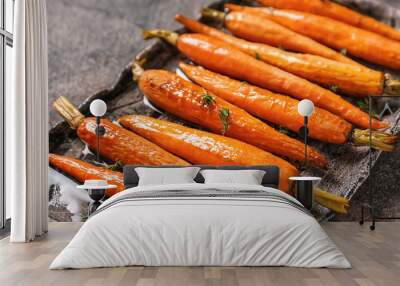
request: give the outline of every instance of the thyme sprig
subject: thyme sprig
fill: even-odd
[[[220,121],[222,122],[223,127],[222,131],[222,135],[226,135],[225,134],[229,127],[229,120],[230,112],[228,108],[223,107],[218,110],[219,114]]]

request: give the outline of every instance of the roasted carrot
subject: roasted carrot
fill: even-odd
[[[190,128],[177,124],[145,116],[135,115],[127,115],[122,117],[118,120],[121,125],[144,137],[176,155],[194,164],[221,165],[243,165],[247,166],[260,165],[274,165],[279,167],[279,189],[285,192],[289,192],[290,183],[289,178],[298,174],[298,170],[292,165],[284,160],[256,147],[232,138]],[[316,201],[336,212],[342,213],[346,213],[349,206],[348,200],[323,191],[317,190],[314,194]]]
[[[371,17],[363,15],[344,6],[332,2],[332,1],[327,0],[258,0],[259,3],[266,6],[282,9],[297,10],[327,17],[373,32],[395,40],[400,41],[400,33],[399,31],[384,23],[378,21]]]
[[[145,38],[160,37],[177,46],[178,50],[195,62],[211,70],[236,78],[240,79],[271,90],[277,92],[289,95],[301,99],[308,99],[314,102],[314,104],[339,116],[353,124],[362,128],[369,128],[369,116],[364,112],[336,94],[306,80],[263,62],[262,62],[219,40],[202,34],[185,34],[179,35],[175,33],[162,30],[149,30],[144,32]],[[375,119],[372,119],[372,129],[386,128],[388,124]]]
[[[337,50],[346,50],[349,54],[367,61],[395,69],[400,69],[400,42],[392,40],[380,35],[328,18],[307,13],[290,10],[283,10],[261,7],[248,7],[229,4],[225,4],[229,9],[241,11],[252,15],[256,15],[264,17],[282,25],[294,31],[311,38]]]
[[[196,83],[217,96],[241,108],[258,117],[296,132],[304,125],[304,119],[297,112],[298,101],[287,96],[276,94],[264,89],[249,84],[245,82],[240,82],[207,70],[201,67],[180,63],[179,67],[189,79]],[[331,113],[317,107],[309,118],[308,127],[310,137],[322,141],[337,144],[344,144],[350,141],[360,145],[369,145],[369,140],[364,140],[367,134],[369,139],[368,130],[364,131],[357,129],[353,129],[351,124]],[[377,131],[372,131],[372,147],[384,151],[393,151],[395,142],[397,137],[392,135]]]
[[[253,145],[279,156],[302,162],[305,160],[304,153],[304,144],[299,141],[277,131],[260,120],[252,116],[242,109],[223,100],[218,97],[208,93],[205,89],[193,83],[183,79],[177,75],[171,72],[163,70],[148,70],[141,73],[138,83],[140,89],[148,99],[158,107],[166,111],[179,117],[204,127],[216,133],[220,133],[235,138]],[[310,163],[321,168],[326,168],[327,162],[324,156],[311,147],[309,159]]]
[[[347,214],[347,210],[350,206],[349,202],[346,198],[339,196],[323,191],[320,188],[316,187],[314,188],[313,189],[313,194],[316,202],[321,205],[337,213],[343,214]]]
[[[193,164],[226,165],[277,165],[280,169],[280,184],[279,189],[288,193],[289,187],[289,177],[294,176],[299,173],[294,166],[284,160],[254,146],[248,144],[235,139],[187,127],[177,124],[140,115],[127,115],[122,117],[118,120],[121,125],[130,130],[151,141],[179,157],[183,158]]]
[[[260,16],[254,15],[249,15],[249,13],[243,13],[239,11],[232,11],[225,15],[224,13],[211,9],[207,8],[202,11],[203,17],[212,18],[222,22],[228,30],[238,37],[254,42],[263,43],[295,52],[299,52],[316,55],[337,61],[355,65],[359,65],[358,63],[338,52],[321,44],[314,40],[299,33],[294,32],[287,28],[279,24]]]
[[[100,137],[100,148],[99,153],[104,157],[115,162],[119,161],[123,164],[165,165],[190,165],[186,162],[145,139],[103,118],[100,123],[105,129],[105,134]],[[95,118],[86,118],[67,100],[63,96],[55,101],[53,105],[70,125],[73,128],[77,130],[78,137],[87,144],[91,149],[96,150],[96,122]]]
[[[287,52],[277,48],[264,44],[250,42],[235,37],[196,21],[192,20],[181,15],[177,15],[175,19],[191,31],[208,35],[223,41],[258,59],[309,80],[330,87],[336,87],[338,91],[354,96],[377,96],[381,95],[385,92],[390,93],[394,91],[394,86],[397,86],[397,90],[400,91],[400,85],[399,81],[391,80],[389,75],[371,69],[335,61],[318,56],[312,55]]]
[[[123,177],[121,172],[112,171],[108,169],[101,167],[95,166],[89,163],[67,156],[52,154],[48,155],[50,165],[72,177],[80,183],[84,183],[86,179],[87,180],[95,179],[104,180],[108,183],[116,186],[116,188],[108,189],[106,191],[106,196],[109,197],[115,194],[124,190]]]

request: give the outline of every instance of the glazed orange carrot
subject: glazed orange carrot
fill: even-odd
[[[155,119],[150,117],[137,115],[127,115],[119,118],[119,123],[125,127],[155,143],[174,154],[194,164],[221,165],[240,165],[244,166],[265,165],[273,165],[279,167],[279,189],[284,192],[289,192],[290,186],[289,177],[298,175],[298,170],[292,165],[284,160],[258,148],[235,139],[190,128],[177,124],[162,120]],[[347,199],[320,190],[316,188],[314,192],[315,201],[324,206],[338,213],[346,214],[349,203]]]
[[[260,120],[252,116],[245,111],[215,96],[210,94],[203,88],[182,78],[171,72],[163,70],[147,70],[140,74],[138,84],[140,89],[148,99],[158,107],[166,111],[179,117],[204,127],[216,133],[220,133],[240,140],[258,147],[281,157],[286,157],[293,160],[304,162],[304,144],[299,141],[277,131]],[[324,156],[311,147],[309,158],[309,163],[322,168],[326,168],[327,162]]]
[[[118,120],[121,125],[130,130],[151,141],[172,153],[194,164],[221,165],[277,165],[280,169],[280,182],[279,189],[286,192],[289,190],[289,177],[298,175],[298,171],[294,166],[284,160],[254,146],[245,143],[235,139],[187,127],[177,124],[140,115],[127,115],[122,117]]]
[[[390,93],[400,89],[400,82],[389,79],[389,75],[368,68],[339,62],[313,55],[293,53],[284,51],[265,44],[255,43],[240,39],[208,26],[180,15],[176,15],[175,19],[191,31],[208,35],[223,41],[258,59],[309,80],[330,87],[335,87],[337,90],[353,96],[377,96],[381,95],[385,92]]]
[[[211,9],[207,8],[202,11],[202,15],[207,18],[212,18],[222,22],[228,30],[238,37],[254,42],[265,43],[277,47],[292,51],[316,55],[337,61],[356,65],[360,65],[358,63],[338,52],[308,37],[304,36],[299,33],[294,32],[284,26],[260,16],[254,15],[249,15],[249,13],[243,13],[239,11],[232,11],[225,15],[224,13]]]
[[[283,10],[261,7],[249,7],[226,4],[229,9],[242,11],[251,15],[256,15],[264,17],[282,25],[294,31],[311,38],[337,50],[346,50],[349,54],[367,61],[395,69],[400,69],[400,42],[389,39],[382,36],[341,22],[328,18],[307,13],[290,10]]]
[[[299,102],[287,96],[272,93],[267,90],[253,86],[245,82],[240,82],[207,70],[201,67],[180,63],[179,67],[189,79],[196,83],[217,96],[243,109],[256,116],[264,119],[272,123],[277,124],[297,133],[304,124],[304,118],[298,114],[297,107]],[[344,144],[350,141],[360,145],[369,145],[369,137],[368,130],[363,130],[353,129],[351,124],[331,113],[320,108],[316,108],[308,120],[309,137],[322,141],[337,144]],[[373,148],[384,151],[394,151],[395,136],[377,131],[372,131],[372,144]]]
[[[259,3],[266,6],[282,9],[297,10],[327,17],[373,32],[395,40],[400,41],[400,32],[394,28],[384,23],[378,21],[371,17],[363,15],[344,6],[332,2],[332,1],[327,0],[258,0]]]
[[[119,161],[123,164],[164,165],[190,165],[186,162],[145,139],[103,118],[100,123],[105,129],[105,134],[100,137],[100,148],[99,153],[104,157],[112,161]],[[85,118],[69,101],[61,97],[55,101],[53,105],[70,125],[73,128],[77,130],[78,137],[87,144],[91,149],[96,150],[96,118]]]
[[[289,95],[301,99],[308,99],[314,102],[315,105],[327,110],[341,117],[354,125],[364,128],[369,128],[369,116],[365,113],[338,95],[306,80],[256,59],[217,39],[201,34],[185,34],[179,35],[175,33],[163,30],[152,30],[144,32],[146,38],[155,37],[159,37],[164,39],[177,46],[178,50],[195,62],[209,69],[235,78],[240,79],[271,90],[277,92]],[[386,128],[388,124],[375,119],[372,119],[372,129]]]
[[[100,180],[104,180],[108,183],[112,185],[116,185],[116,188],[108,189],[106,191],[106,196],[109,197],[115,194],[124,190],[123,177],[121,172],[112,171],[108,169],[101,167],[95,166],[89,163],[67,156],[52,154],[48,155],[50,165],[72,177],[80,183],[84,183],[86,179],[87,180],[96,179]]]

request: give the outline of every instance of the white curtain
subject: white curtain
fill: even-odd
[[[14,55],[13,93],[11,97],[6,99],[6,187],[11,189],[11,233],[10,242],[28,242],[48,231],[48,182],[47,178],[48,134],[48,114],[47,110],[48,102],[47,33],[46,10],[46,0],[19,0],[15,2],[14,45],[13,51]]]

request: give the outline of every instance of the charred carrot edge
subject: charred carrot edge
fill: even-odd
[[[100,137],[100,148],[99,153],[104,157],[114,162],[119,161],[125,164],[165,165],[189,165],[187,162],[162,149],[158,146],[139,136],[114,124],[106,119],[102,119],[101,124],[105,129],[105,134]],[[76,129],[78,137],[87,144],[91,149],[96,150],[97,146],[96,141],[96,122],[95,118],[85,118],[65,97],[60,97],[55,101],[53,105],[60,113],[72,128]]]
[[[85,180],[96,179],[106,180],[109,184],[116,185],[116,188],[108,189],[106,191],[106,196],[109,197],[115,194],[124,190],[123,177],[121,172],[112,171],[108,169],[101,167],[95,166],[89,163],[67,156],[58,155],[49,153],[48,157],[50,165],[65,173],[70,176],[76,180],[80,183],[84,183]]]
[[[229,9],[237,10],[266,18],[282,25],[294,31],[311,38],[337,50],[346,50],[347,53],[370,62],[395,69],[400,69],[400,42],[392,40],[381,35],[346,24],[326,17],[290,10],[283,10],[261,7],[249,7],[226,4]]]
[[[256,147],[232,138],[227,137],[191,128],[163,120],[155,119],[150,117],[138,115],[127,115],[118,119],[119,123],[123,126],[159,145],[180,157],[181,157],[194,164],[221,165],[242,165],[246,166],[259,165],[273,165],[279,167],[280,171],[280,176],[279,189],[285,192],[289,192],[290,183],[289,177],[294,176],[298,173],[297,169],[292,165],[284,160]],[[322,191],[314,194],[317,201],[336,212],[344,208],[340,205],[348,205],[348,201],[337,196]]]
[[[267,88],[273,91],[283,93],[301,99],[308,99],[313,100],[314,104],[335,114],[341,117],[349,122],[362,128],[369,128],[369,116],[364,112],[336,94],[306,80],[263,62],[260,61],[246,54],[219,40],[206,35],[198,34],[181,34],[175,42],[179,51],[195,62],[207,68],[220,73],[246,81],[264,88]],[[145,38],[156,37],[165,37],[166,31],[161,35],[159,30],[149,30],[144,33]],[[388,124],[375,119],[372,119],[372,129],[387,128]]]
[[[304,144],[277,131],[260,120],[252,116],[241,108],[231,104],[220,98],[207,92],[206,90],[195,84],[187,81],[181,78],[177,75],[168,71],[160,70],[147,70],[141,76],[138,83],[140,89],[147,97],[150,101],[160,108],[168,112],[193,123],[198,124],[216,133],[221,133],[248,143],[258,147],[279,156],[302,162],[304,162]],[[326,168],[327,162],[324,156],[313,148],[310,149],[310,163],[321,168]],[[212,105],[204,101],[206,96],[211,96],[213,100]]]
[[[261,5],[282,9],[295,10],[328,17],[369,31],[377,33],[394,40],[400,41],[400,32],[386,24],[378,21],[371,17],[359,13],[346,7],[327,0],[322,1],[320,0],[257,0]]]
[[[217,10],[209,8],[202,9],[202,16],[206,18],[210,18],[223,23],[228,30],[241,38],[244,38],[252,42],[260,42],[293,51],[316,55],[338,61],[358,66],[362,66],[355,61],[336,51],[310,38],[295,32],[279,24],[264,17],[253,14],[244,13],[240,11],[230,11],[226,14]]]
[[[400,87],[399,81],[390,80],[388,73],[386,76],[382,73],[368,68],[335,61],[315,55],[306,55],[288,52],[263,44],[255,43],[240,39],[181,15],[176,15],[175,20],[182,24],[188,29],[193,32],[200,33],[214,37],[227,43],[260,60],[312,81],[331,87],[337,87],[337,89],[349,95],[358,96],[369,96],[373,95],[378,96],[383,94],[384,90],[388,93],[397,94]]]
[[[188,78],[212,93],[229,102],[247,111],[251,114],[288,129],[297,132],[304,123],[303,117],[298,114],[297,107],[299,101],[283,95],[273,93],[267,90],[253,86],[247,83],[237,81],[228,77],[213,72],[200,67],[182,63],[178,66]],[[322,141],[337,144],[344,144],[350,141],[358,145],[369,146],[369,130],[365,130],[353,129],[351,124],[341,118],[322,109],[316,108],[309,120],[308,128],[310,137]],[[372,131],[372,147],[378,150],[385,151],[393,151],[397,136],[376,131]]]

